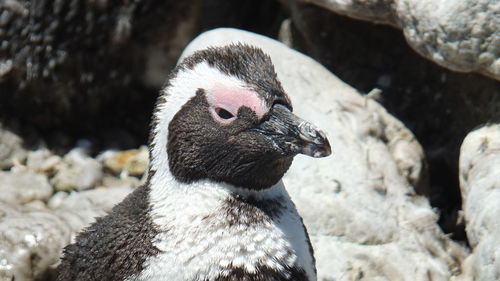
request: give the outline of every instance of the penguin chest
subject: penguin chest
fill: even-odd
[[[183,212],[175,211],[175,216],[163,217],[162,230],[155,238],[154,244],[161,253],[148,259],[141,274],[132,280],[162,280],[181,281],[202,280],[206,281],[225,280],[297,280],[312,281],[316,278],[311,252],[308,245],[308,239],[299,216],[294,209],[281,202],[245,202],[230,197],[221,201],[205,202],[194,208],[186,208]],[[194,202],[184,202],[192,205]]]

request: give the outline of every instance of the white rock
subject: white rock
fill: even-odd
[[[23,147],[23,142],[21,138],[17,135],[3,127],[0,122],[0,169],[8,168],[14,165],[14,161],[22,162],[26,157],[27,152]]]
[[[0,201],[7,202],[13,204],[24,204],[34,200],[41,200],[45,201],[53,194],[53,190],[45,176],[30,171],[8,172],[0,171]]]
[[[60,208],[64,201],[69,195],[67,192],[59,191],[53,195],[47,203],[47,206],[52,209],[55,209]]]
[[[422,176],[424,159],[422,150],[412,133],[375,101],[359,95],[357,91],[342,82],[318,63],[274,40],[251,33],[232,29],[219,29],[203,33],[186,47],[183,57],[208,46],[228,44],[232,42],[245,42],[262,48],[273,60],[278,76],[293,102],[297,114],[324,129],[332,145],[333,155],[322,159],[315,159],[299,155],[283,180],[303,217],[310,234],[316,254],[319,280],[448,280],[459,273],[460,264],[466,254],[465,250],[445,236],[437,225],[437,216],[431,209],[426,199],[415,194],[412,184],[417,184]]]
[[[443,66],[456,71],[471,72],[478,72],[494,78],[500,81],[500,1],[496,0],[395,0],[391,1],[369,0],[296,0],[291,3],[312,3],[338,13],[359,19],[388,24],[402,29],[407,41],[417,52]]]
[[[60,209],[81,209],[79,210],[87,209],[91,209],[102,212],[109,209],[117,203],[121,201],[125,196],[134,189],[130,187],[127,186],[123,187],[119,187],[107,188],[88,190],[81,192],[71,192],[61,203],[58,207]]]
[[[81,149],[74,149],[65,155],[62,162],[56,166],[57,174],[50,180],[56,190],[61,191],[74,190],[72,189],[81,190],[88,189],[94,187],[99,183],[103,176],[101,164],[96,160],[87,156]]]
[[[65,198],[59,198],[58,204],[54,210],[47,211],[8,204],[0,201],[0,280],[32,281],[39,280],[49,268],[54,268],[59,261],[62,248],[72,240],[77,232],[94,221],[96,217],[102,216],[131,192],[132,188],[112,188],[106,189],[84,191],[72,193]]]
[[[465,214],[467,236],[470,244],[473,249],[473,253],[468,259],[467,264],[470,268],[466,271],[478,281],[500,280],[500,181],[500,124],[486,126],[469,133],[462,143],[460,154],[460,186],[462,194],[464,215]]]
[[[33,200],[35,201],[30,201],[22,206],[28,210],[39,211],[41,210],[42,211],[48,210],[48,208],[45,202],[40,200]]]
[[[61,161],[61,157],[53,154],[47,149],[41,149],[37,150],[28,152],[26,164],[26,167],[30,170],[49,173],[52,172]]]

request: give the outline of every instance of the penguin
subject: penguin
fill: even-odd
[[[239,281],[316,281],[315,259],[307,231],[281,179],[298,153],[314,157],[324,157],[331,154],[331,148],[325,134],[314,125],[293,114],[292,103],[279,82],[270,57],[257,47],[239,43],[220,47],[211,47],[195,52],[176,66],[160,93],[152,118],[149,144],[150,160],[148,179],[106,215],[100,218],[77,235],[74,243],[64,248],[60,264],[57,269],[59,281],[77,280],[144,281]]]

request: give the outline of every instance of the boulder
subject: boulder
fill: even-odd
[[[338,14],[314,4],[289,0],[291,20],[283,23],[280,38],[295,48],[309,55],[325,66],[342,80],[363,93],[367,93],[375,87],[382,90],[379,101],[392,114],[410,128],[424,148],[429,169],[431,205],[440,211],[440,226],[455,239],[466,240],[463,225],[457,225],[457,215],[461,207],[460,190],[458,180],[458,158],[461,142],[468,133],[479,125],[494,120],[500,120],[500,82],[478,73],[466,73],[453,71],[442,67],[420,55],[411,48],[402,32],[390,26],[358,20]],[[434,1],[435,5],[449,5],[451,11],[457,1]],[[371,1],[355,1],[360,5]],[[382,7],[388,1],[378,1]],[[418,16],[414,23],[420,22]]]
[[[463,209],[465,220],[467,226],[466,230],[469,243],[472,249],[472,254],[468,257],[466,262],[468,275],[479,281],[500,280],[500,251],[498,247],[500,243],[500,226],[499,222],[500,214],[500,124],[490,124],[469,133],[462,143],[460,155],[460,184],[463,201]]]
[[[327,158],[319,159],[297,156],[284,181],[309,231],[315,252],[319,280],[356,280],[364,278],[368,280],[449,280],[459,275],[462,261],[467,254],[466,250],[443,234],[436,222],[438,217],[425,198],[416,194],[415,189],[425,188],[425,161],[422,149],[410,131],[369,96],[362,96],[357,91],[341,81],[318,63],[274,40],[248,32],[231,29],[218,29],[201,34],[187,46],[181,58],[206,47],[241,42],[257,46],[270,55],[283,86],[293,102],[297,114],[324,129],[332,145],[333,155]]]
[[[50,279],[50,270],[57,265],[63,247],[70,243],[76,233],[95,220],[95,218],[103,215],[126,196],[132,189],[128,187],[75,192],[70,194],[59,193],[47,204],[53,209],[27,206],[20,206],[0,201],[0,280],[28,281]]]
[[[391,1],[369,0],[365,1],[351,0],[295,0],[290,2],[292,6],[298,3],[311,3],[337,13],[359,19],[386,24],[400,28],[410,46],[422,55],[444,67],[457,71],[466,72],[478,72],[500,81],[500,28],[500,19],[497,15],[500,11],[500,4],[494,0],[459,0],[455,1],[411,0],[399,0]]]

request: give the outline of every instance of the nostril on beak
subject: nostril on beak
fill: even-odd
[[[313,157],[323,157],[327,156],[331,154],[331,148],[328,140],[325,133],[311,123],[304,121],[298,125],[300,139],[307,143],[302,147],[302,153],[309,155]]]
[[[312,124],[306,121],[304,121],[300,123],[298,127],[300,132],[300,138],[305,141],[312,142],[316,143],[314,144],[319,144],[323,143],[326,138],[325,134],[322,131]]]

